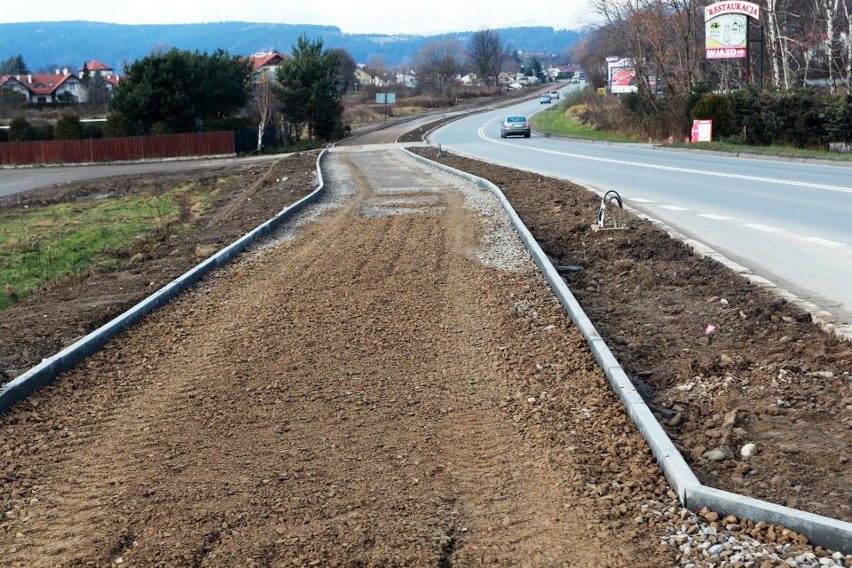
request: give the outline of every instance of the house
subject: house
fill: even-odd
[[[356,68],[354,72],[354,76],[355,80],[354,89],[359,91],[363,86],[372,84],[373,78],[368,72],[361,68]]]
[[[475,73],[470,73],[461,77],[460,80],[463,85],[468,87],[472,86],[479,85],[481,82],[478,77]]]
[[[86,100],[85,88],[80,79],[69,72],[66,68],[61,71],[57,69],[54,74],[42,74],[8,75],[0,77],[0,86],[10,88],[27,96],[28,102],[39,104],[58,102],[81,102]]]
[[[399,85],[411,88],[416,88],[417,84],[416,76],[412,73],[396,73],[396,83]]]
[[[270,74],[274,76],[277,71],[277,67],[286,60],[286,57],[275,51],[270,52],[258,52],[250,56],[248,60],[252,63],[254,75],[258,76],[262,74]]]
[[[88,70],[90,75],[98,74],[106,78],[107,77],[114,75],[114,69],[96,60],[86,62],[83,66],[78,69],[78,76],[83,77],[85,70]]]

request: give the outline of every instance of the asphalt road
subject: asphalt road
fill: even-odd
[[[207,169],[254,161],[261,161],[280,158],[280,156],[271,155],[265,156],[238,158],[199,159],[143,162],[120,164],[68,166],[51,166],[24,168],[0,168],[0,197],[62,183],[121,175],[161,172],[174,172],[195,169]]]
[[[502,117],[510,113],[533,114],[549,107],[536,100],[505,109],[481,114],[454,122],[432,134],[429,141],[450,151],[581,183],[600,192],[616,189],[627,204],[705,244],[778,285],[836,315],[841,323],[852,325],[852,168],[843,166],[724,156],[706,153],[665,151],[651,145],[592,143],[541,137],[500,139],[499,126]],[[595,221],[594,212],[590,212],[589,224]]]

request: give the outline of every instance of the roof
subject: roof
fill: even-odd
[[[72,79],[78,81],[75,75],[68,74],[25,74],[20,75],[7,75],[0,77],[0,85],[4,84],[10,80],[15,80],[32,93],[38,95],[49,95],[54,92],[64,83]]]
[[[82,73],[85,66],[89,71],[107,71],[111,72],[115,70],[114,69],[96,60],[91,60],[93,61],[86,62],[83,67],[81,67],[77,70]]]
[[[265,67],[276,66],[283,62],[286,58],[278,52],[265,52],[261,53],[256,53],[249,57],[249,59],[252,63],[254,72],[256,72]]]

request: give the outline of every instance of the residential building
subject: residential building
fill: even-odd
[[[67,68],[62,70],[57,69],[55,74],[46,74],[7,75],[0,77],[0,87],[10,88],[27,96],[28,102],[39,104],[58,102],[84,102],[86,98],[85,87],[77,76],[70,74]]]

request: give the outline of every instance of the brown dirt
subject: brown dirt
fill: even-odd
[[[136,256],[134,263],[117,272],[94,274],[81,281],[65,283],[43,290],[0,313],[0,377],[11,379],[100,326],[197,264],[212,253],[231,243],[316,187],[315,165],[318,154],[312,152],[289,156],[279,161],[173,174],[150,174],[105,178],[59,185],[0,199],[0,209],[32,208],[54,203],[86,199],[96,195],[120,196],[131,194],[162,191],[192,182],[217,187],[219,196],[206,215],[196,220],[193,231],[165,234],[126,253],[128,260]]]
[[[481,246],[477,216],[461,206],[461,195],[435,182],[421,166],[397,156],[336,151],[337,184],[357,190],[341,209],[302,229],[294,239],[270,243],[151,316],[83,364],[1,417],[4,519],[0,520],[0,564],[30,566],[126,564],[144,566],[323,565],[389,566],[510,564],[587,566],[672,565],[675,553],[657,545],[665,529],[643,505],[673,499],[644,443],[581,340],[531,264],[524,270],[491,269],[472,258]],[[400,206],[414,194],[433,197],[432,205],[399,215]]]
[[[672,566],[676,552],[656,544],[668,533],[648,503],[676,503],[652,458],[577,333],[536,273],[490,269],[472,260],[481,231],[451,190],[436,191],[447,211],[365,217],[362,207],[384,183],[410,190],[419,170],[396,158],[382,164],[368,163],[354,151],[337,159],[358,191],[346,207],[212,276],[0,419],[0,565],[31,566],[128,564],[141,566],[326,565],[471,565]],[[600,201],[573,184],[450,156],[444,160],[490,179],[502,187],[546,251],[561,263],[584,266],[568,282],[624,366],[656,403],[679,412],[666,426],[704,482],[850,521],[850,349],[809,325],[806,317],[638,220],[629,231],[592,234],[589,228]],[[233,181],[196,233],[180,234],[143,248],[146,262],[46,291],[0,314],[0,368],[22,370],[128,307],[199,261],[197,254],[222,247],[313,188],[314,154],[226,171],[97,180],[29,194],[27,203],[185,183],[189,179]],[[726,446],[736,454],[744,441],[755,441],[762,451],[753,459],[707,462],[696,448]],[[703,333],[711,321],[719,331]]]
[[[627,217],[628,231],[591,231],[601,200],[596,194],[568,182],[450,155],[436,160],[488,179],[501,188],[545,252],[559,264],[581,266],[582,272],[565,274],[570,288],[646,399],[677,414],[661,422],[704,484],[852,522],[852,344],[822,332],[803,311],[752,285],[715,261],[700,256],[647,221]],[[760,452],[750,459],[740,458],[740,450],[747,442],[756,444]],[[728,459],[710,462],[703,454],[717,448],[730,453]],[[434,151],[423,148],[411,149],[434,160]],[[716,326],[716,332],[706,333],[708,323]]]

